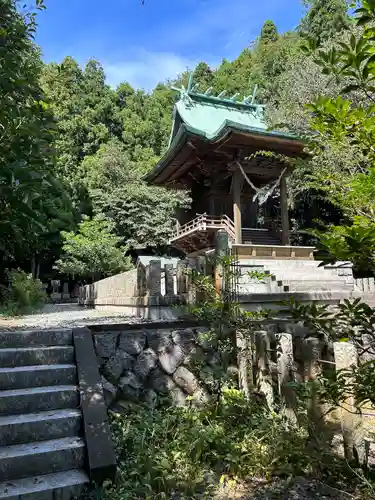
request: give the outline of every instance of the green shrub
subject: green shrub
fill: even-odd
[[[203,492],[208,493],[219,486],[221,480],[240,480],[255,476],[269,477],[275,474],[301,473],[307,468],[306,443],[307,434],[301,429],[291,429],[280,415],[270,412],[258,402],[249,403],[240,391],[233,389],[224,389],[220,404],[199,409],[192,406],[183,408],[163,407],[152,409],[141,406],[130,407],[125,414],[112,416],[112,429],[117,451],[119,476],[117,484],[92,493],[90,498],[105,500],[123,500],[177,498],[194,498]]]
[[[8,274],[9,286],[2,289],[2,310],[3,314],[10,315],[20,314],[29,312],[43,305],[45,301],[45,293],[42,288],[42,282],[37,279],[33,279],[32,276],[19,269],[9,271]]]
[[[116,484],[107,484],[86,494],[84,498],[88,500],[165,500],[218,499],[217,494],[223,484],[242,484],[252,478],[264,478],[271,481],[276,477],[311,476],[341,489],[354,488],[361,483],[358,473],[353,472],[341,459],[316,443],[310,441],[307,428],[291,426],[280,414],[269,411],[254,394],[251,403],[236,389],[224,389],[220,402],[204,408],[162,406],[154,409],[139,405],[130,404],[124,414],[112,414],[111,423],[117,454],[118,475]]]

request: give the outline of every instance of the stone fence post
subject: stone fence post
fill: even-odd
[[[186,285],[187,281],[186,272],[187,268],[186,263],[185,261],[179,261],[177,264],[176,276],[177,286],[177,295],[181,296],[187,293],[187,289]]]
[[[310,384],[310,390],[309,399],[307,403],[307,408],[310,430],[310,438],[317,441],[321,441],[324,437],[326,429],[323,414],[323,410],[320,404],[318,396],[318,378],[322,372],[321,361],[323,345],[321,341],[315,337],[310,337],[305,339],[304,340],[302,346],[304,381]]]
[[[257,374],[256,378],[257,390],[264,395],[268,406],[272,410],[274,407],[274,396],[272,382],[272,376],[270,368],[270,342],[269,333],[266,331],[255,331],[254,333],[256,349],[256,366]]]
[[[366,459],[365,440],[362,415],[356,409],[355,399],[353,394],[348,393],[345,403],[340,408],[341,423],[344,445],[345,455],[348,461],[363,465]],[[334,348],[335,362],[337,371],[344,370],[349,370],[358,366],[358,356],[356,346],[353,344],[345,342],[334,342]],[[350,382],[350,372],[347,373],[348,383]]]
[[[216,237],[215,258],[215,272],[214,270],[215,278],[215,286],[217,295],[221,296],[225,289],[228,284],[224,283],[224,275],[222,263],[219,261],[228,254],[229,244],[229,240],[228,233],[223,230],[219,230]]]
[[[165,278],[165,295],[168,296],[173,296],[174,294],[174,269],[173,264],[165,264],[164,268]]]
[[[243,391],[247,399],[250,399],[251,392],[253,389],[254,384],[253,377],[253,364],[252,341],[252,334],[251,330],[237,330],[236,333],[237,360],[238,368],[238,378],[240,391]]]
[[[161,260],[151,260],[148,267],[147,286],[147,294],[150,296],[161,296]]]
[[[293,338],[291,334],[281,333],[276,335],[277,345],[277,362],[278,384],[281,401],[284,403],[286,416],[291,423],[297,423],[296,410],[297,404],[295,389],[289,385],[295,381],[295,368],[293,352]]]
[[[366,293],[371,293],[375,292],[375,280],[372,276],[368,278],[364,278],[356,279],[354,281],[355,287],[355,291]]]
[[[143,297],[146,295],[147,291],[147,280],[146,276],[147,272],[146,268],[143,264],[139,264],[137,268],[137,285],[136,296],[139,297]]]

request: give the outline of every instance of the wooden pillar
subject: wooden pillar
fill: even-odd
[[[241,198],[242,180],[242,176],[240,170],[236,169],[233,173],[232,192],[233,190],[233,210],[235,230],[235,244],[242,244],[242,232],[241,209]]]
[[[287,188],[287,186],[285,174],[281,179],[280,186],[280,200],[281,214],[282,236],[282,245],[289,245],[290,243],[289,215],[288,212]]]

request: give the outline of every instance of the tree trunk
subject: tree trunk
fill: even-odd
[[[36,254],[34,254],[32,255],[31,264],[31,270],[32,278],[35,279],[37,271],[36,272],[37,265],[36,258]]]

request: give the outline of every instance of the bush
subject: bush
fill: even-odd
[[[2,313],[8,315],[22,314],[33,310],[43,305],[45,301],[45,293],[42,288],[42,282],[37,279],[33,279],[32,276],[19,269],[8,271],[8,277],[9,285],[2,290]]]
[[[219,403],[202,408],[161,406],[153,409],[140,405],[130,404],[123,414],[112,414],[111,419],[112,432],[116,446],[118,471],[116,484],[105,484],[100,488],[90,491],[83,497],[87,500],[166,500],[219,499],[218,493],[224,485],[229,493],[231,485],[244,485],[253,478],[270,480],[305,476],[326,482],[337,488],[354,490],[361,482],[361,476],[338,457],[309,439],[308,429],[302,426],[294,427],[285,420],[281,413],[272,412],[254,395],[250,403],[238,389],[224,389]],[[359,499],[370,498],[361,489]]]
[[[203,408],[187,407],[161,407],[153,409],[142,406],[130,406],[124,415],[112,415],[112,429],[117,451],[119,475],[117,483],[91,493],[90,498],[104,500],[122,500],[180,498],[198,498],[203,492],[207,495],[211,490],[215,490],[223,481],[244,480],[252,476],[270,477],[274,474],[288,475],[293,472],[302,473],[306,470],[310,459],[306,454],[307,433],[303,429],[289,428],[282,416],[270,412],[258,401],[248,402],[241,392],[235,389],[224,389],[220,403]]]

